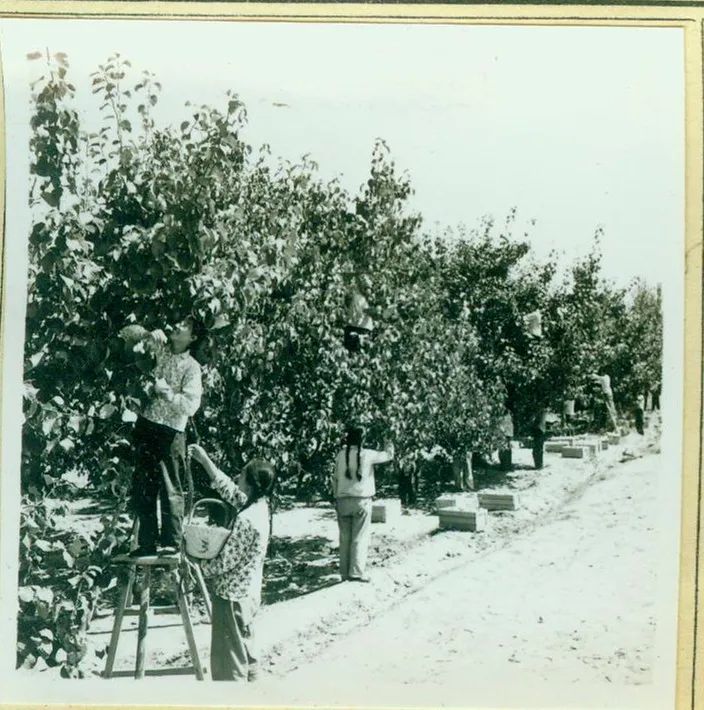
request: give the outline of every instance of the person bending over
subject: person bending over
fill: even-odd
[[[263,566],[270,534],[268,499],[274,487],[275,475],[272,465],[260,459],[250,461],[241,471],[236,483],[219,469],[199,445],[190,445],[188,454],[203,467],[210,478],[212,487],[232,509],[232,514],[236,516],[232,531],[220,553],[214,559],[201,561],[201,568],[212,593],[211,650],[211,676],[213,680],[254,681],[258,675],[257,654],[255,649],[253,621],[261,602],[261,591],[263,579]]]

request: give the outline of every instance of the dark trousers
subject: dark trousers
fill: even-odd
[[[180,546],[184,506],[182,483],[186,464],[185,434],[140,417],[136,423],[133,438],[136,458],[133,476],[131,501],[134,513],[139,521],[138,543],[141,548],[155,548],[158,538],[163,546]],[[161,532],[160,536],[157,518],[157,498],[161,502]],[[165,464],[171,486],[164,480],[161,463]]]
[[[224,680],[239,681],[255,680],[257,673],[257,660],[253,652],[252,620],[240,602],[226,600],[214,594],[212,598],[211,646],[210,660],[212,679],[216,681]]]
[[[533,435],[532,453],[535,469],[542,469],[543,467],[544,443],[546,439],[545,433],[541,431],[536,431]]]
[[[644,410],[639,408],[635,412],[635,422],[637,433],[643,435],[644,433]]]

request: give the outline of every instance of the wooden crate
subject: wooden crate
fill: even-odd
[[[456,507],[458,502],[458,496],[456,495],[444,494],[437,497],[434,503],[436,511],[443,508]]]
[[[462,509],[468,509],[472,510],[478,508],[478,498],[477,493],[473,492],[462,492],[457,494],[456,493],[457,502],[456,507]]]
[[[579,441],[578,445],[583,447],[587,449],[587,453],[592,455],[597,454],[602,450],[601,444],[600,440],[592,438],[587,438]]]
[[[400,500],[394,499],[381,499],[373,502],[372,507],[372,514],[371,523],[384,523],[393,521],[401,517],[401,505]]]
[[[544,449],[546,453],[561,453],[565,447],[571,445],[566,442],[549,441],[545,443]]]
[[[488,514],[486,510],[480,508],[476,510],[464,510],[457,508],[445,508],[438,511],[439,525],[440,529],[452,529],[479,532],[486,529],[488,521]]]
[[[516,510],[520,504],[519,496],[515,493],[501,492],[480,492],[478,495],[478,503],[480,507],[489,510],[497,511],[504,510]]]
[[[575,446],[566,447],[562,450],[561,454],[563,458],[585,458],[587,454],[585,447],[581,445],[573,445]]]

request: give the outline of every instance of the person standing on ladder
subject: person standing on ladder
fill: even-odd
[[[370,313],[369,303],[361,291],[358,279],[348,291],[346,298],[346,322],[344,330],[344,347],[351,353],[358,352],[366,340],[373,336],[374,328],[374,322]]]
[[[129,554],[134,557],[149,556],[157,554],[157,538],[161,542],[161,554],[174,554],[180,547],[183,516],[183,497],[170,495],[161,468],[161,461],[165,464],[169,476],[180,488],[180,474],[186,467],[185,431],[188,420],[199,409],[202,395],[202,379],[201,366],[190,353],[206,335],[204,324],[190,316],[172,329],[168,338],[162,330],[149,331],[138,325],[129,325],[120,331],[120,337],[135,350],[139,346],[155,355],[156,364],[152,376],[151,397],[138,417],[133,434],[133,443],[136,460],[133,475],[131,499],[132,510],[139,524],[138,547]],[[157,498],[161,502],[161,527],[160,536],[157,516]]]

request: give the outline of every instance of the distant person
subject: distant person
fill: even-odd
[[[652,410],[660,410],[661,385],[659,381],[651,391],[652,393]]]
[[[241,471],[236,482],[217,468],[203,448],[194,444],[189,447],[189,453],[204,469],[210,478],[212,487],[232,509],[232,515],[236,516],[232,532],[219,555],[209,560],[201,560],[200,565],[212,594],[211,644],[210,661],[212,679],[251,682],[258,678],[258,659],[255,644],[253,621],[260,606],[263,580],[263,567],[270,535],[269,498],[274,487],[275,475],[272,465],[262,460],[251,460]]]
[[[335,468],[332,478],[332,491],[336,501],[337,517],[339,529],[339,567],[342,580],[365,582],[369,581],[365,573],[371,526],[372,499],[375,493],[374,465],[392,461],[394,454],[393,446],[389,443],[382,452],[363,447],[364,429],[358,426],[350,426],[346,432],[346,443],[336,456]]]
[[[347,300],[346,322],[344,330],[344,344],[347,350],[352,353],[357,352],[360,350],[364,342],[373,336],[374,328],[374,322],[370,314],[369,304],[366,298],[356,285],[348,291]]]
[[[512,441],[514,434],[514,426],[512,413],[506,408],[500,423],[500,430],[504,439],[504,443],[503,447],[499,449],[499,461],[501,469],[509,472],[512,468]]]
[[[571,435],[574,430],[575,406],[575,399],[572,398],[563,400],[562,423],[563,429],[565,434]]]
[[[540,310],[537,310],[523,316],[523,320],[526,334],[530,337],[534,338],[538,338],[542,337],[542,315]]]
[[[139,524],[138,547],[129,554],[136,557],[156,555],[159,540],[162,554],[174,554],[180,548],[183,516],[183,502],[170,496],[161,471],[161,462],[165,464],[171,481],[180,489],[181,473],[185,472],[185,431],[188,419],[194,415],[200,406],[202,394],[201,367],[191,354],[191,350],[196,347],[205,336],[205,327],[196,318],[187,318],[173,328],[168,338],[162,330],[149,331],[138,325],[131,325],[122,329],[119,335],[129,345],[134,347],[141,343],[144,349],[154,354],[156,362],[151,381],[151,396],[136,422],[133,434],[135,461],[132,484],[131,505]],[[157,498],[161,504],[161,527],[160,534],[157,516]]]
[[[643,394],[639,394],[636,400],[635,417],[635,421],[636,429],[638,434],[643,435],[644,433],[644,418],[645,402],[645,398]]]
[[[594,384],[598,386],[601,391],[602,398],[602,402],[606,415],[606,428],[614,431],[618,430],[618,423],[610,377],[606,374],[602,375],[592,374],[591,378]]]
[[[541,411],[535,419],[532,428],[532,455],[535,469],[539,470],[543,468],[544,452],[544,445],[547,438],[547,412]]]

